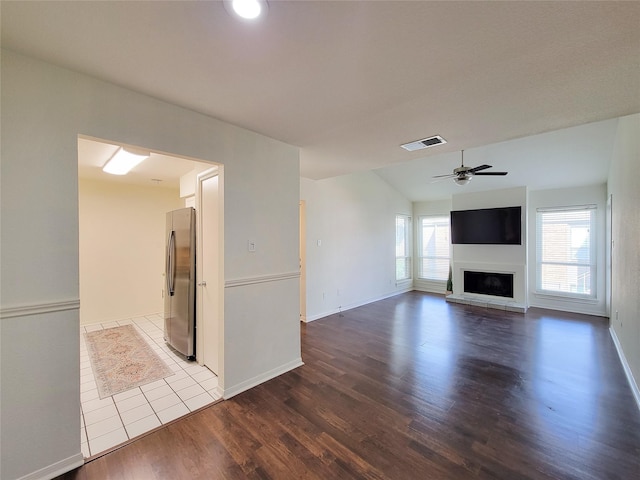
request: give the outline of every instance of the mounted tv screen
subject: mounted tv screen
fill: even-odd
[[[453,244],[478,244],[521,245],[521,206],[509,207],[469,210],[451,211],[451,240]]]

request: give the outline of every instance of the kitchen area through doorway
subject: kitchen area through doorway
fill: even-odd
[[[146,151],[147,158],[125,175],[114,175],[103,172],[104,164],[120,150],[129,150],[139,155],[143,150],[93,138],[78,137],[78,152],[80,311],[81,440],[84,457],[93,457],[222,398],[219,377],[203,361],[197,349],[187,356],[166,343],[165,300],[168,296],[167,257],[166,213],[176,210],[196,208],[197,175],[217,168],[213,164]],[[210,311],[202,323],[202,331],[218,329],[217,311]],[[204,345],[194,337],[189,341],[215,359],[220,345]],[[218,286],[216,281],[209,281],[208,288],[213,292]],[[218,229],[210,229],[208,234],[220,234]],[[192,300],[194,312],[197,302]],[[184,251],[178,250],[176,258]]]

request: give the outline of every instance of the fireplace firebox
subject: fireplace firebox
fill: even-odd
[[[464,270],[463,287],[464,292],[502,297],[513,298],[514,290],[514,275],[509,273],[481,272]]]

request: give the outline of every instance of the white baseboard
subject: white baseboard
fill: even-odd
[[[50,480],[61,475],[81,466],[84,464],[84,458],[81,452],[31,473],[21,477],[15,480]]]
[[[218,386],[215,387],[214,391],[216,395],[216,400],[219,399],[224,399],[224,392],[223,388],[218,385]]]
[[[371,303],[388,298],[414,290],[414,288],[410,285],[405,288],[401,290],[396,291],[363,301],[337,308],[318,314],[307,316],[305,321],[306,323],[335,314],[339,313]]]
[[[640,410],[640,390],[636,382],[630,367],[625,357],[624,352],[617,336],[614,329],[610,327],[609,331],[615,346],[629,384],[631,388],[633,394],[637,405]]]
[[[414,285],[413,290],[426,293],[430,293],[437,294],[445,296],[447,291],[443,288],[436,288],[420,285]]]
[[[605,311],[597,310],[586,308],[582,308],[577,304],[573,304],[568,302],[562,305],[552,305],[550,304],[537,302],[535,298],[530,302],[529,307],[531,308],[533,307],[537,308],[557,311],[587,315],[603,317],[609,317]],[[530,297],[534,297],[531,294]]]
[[[303,365],[302,359],[300,357],[297,359],[287,363],[276,368],[254,377],[228,388],[223,388],[222,397],[226,400],[236,395],[274,378],[280,375]]]

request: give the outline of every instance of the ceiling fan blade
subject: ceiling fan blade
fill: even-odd
[[[473,173],[490,168],[493,166],[484,164],[470,169],[469,172]]]
[[[480,176],[503,176],[508,174],[508,172],[478,172],[480,173],[476,173],[473,175]]]
[[[433,179],[428,183],[436,183],[450,178],[454,178],[456,175],[440,175],[438,176],[432,177]]]
[[[445,178],[449,177],[451,178],[457,175],[455,174],[448,174],[444,175],[439,175],[431,177],[433,178]]]

